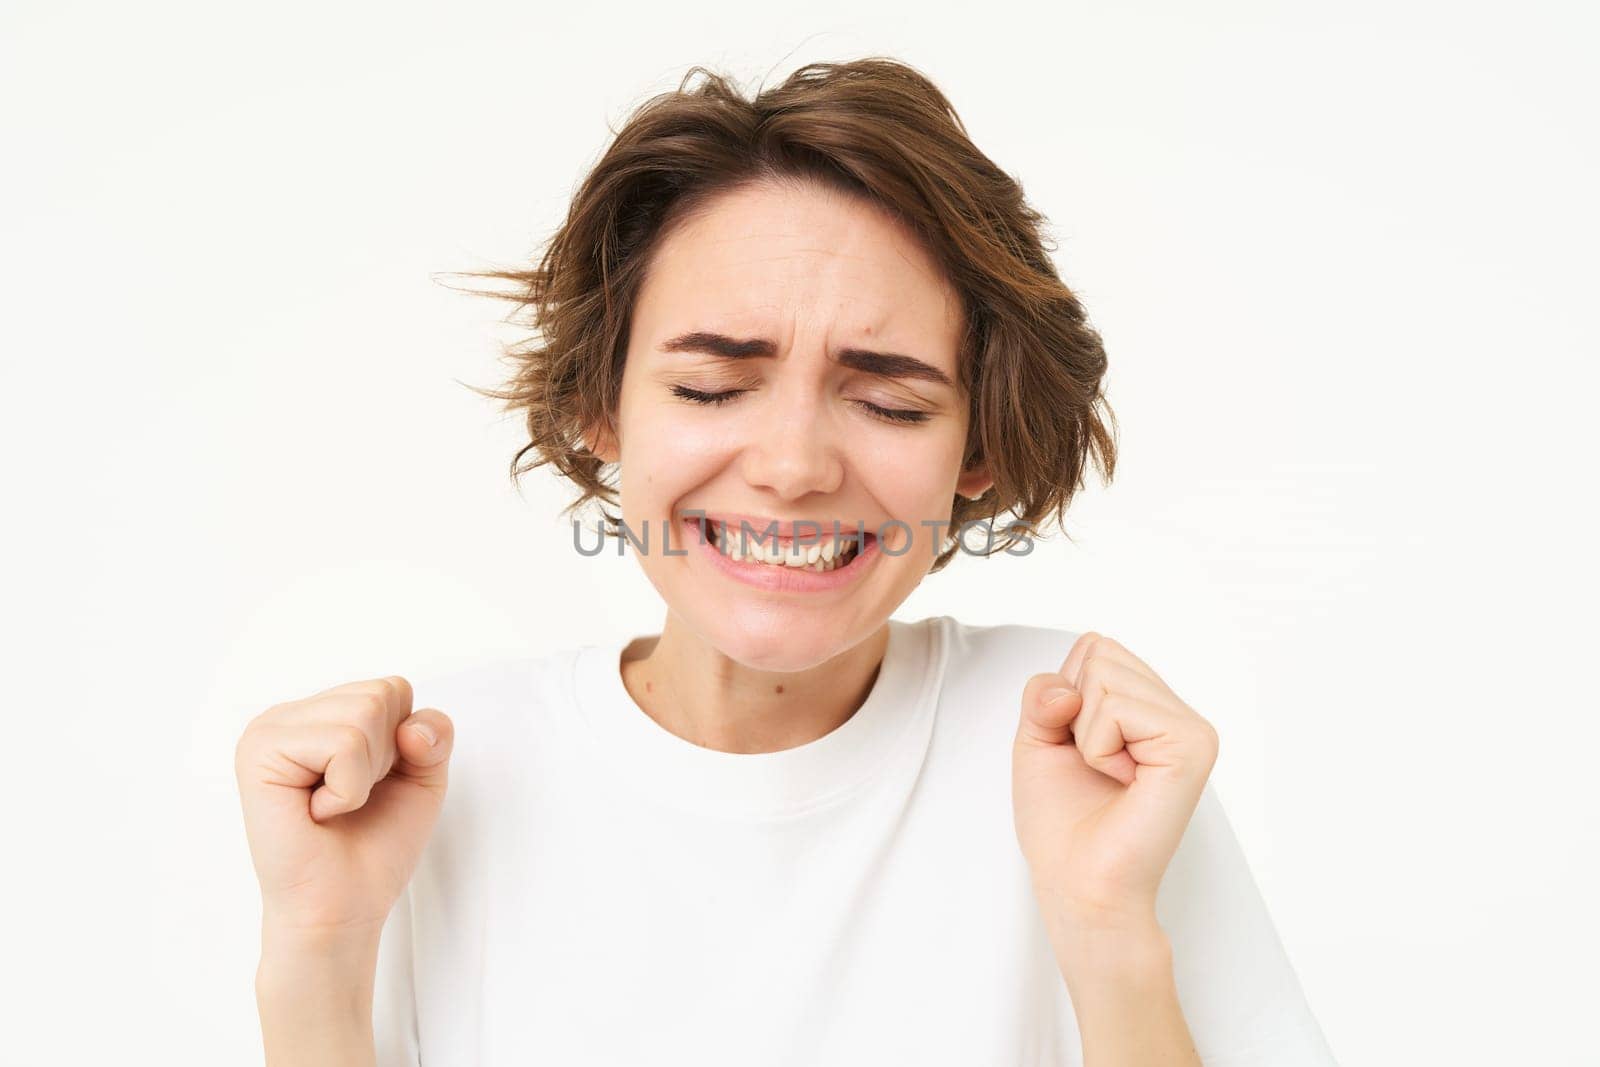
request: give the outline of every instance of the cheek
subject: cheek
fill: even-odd
[[[621,459],[624,486],[632,482],[638,492],[671,492],[674,488],[692,485],[700,474],[719,465],[736,443],[729,440],[730,434],[711,420],[694,417],[698,412],[685,405],[643,403],[631,405],[623,403],[620,416],[622,440]]]
[[[924,430],[888,431],[860,436],[852,453],[852,465],[873,496],[895,516],[922,518],[944,518],[950,508],[965,442],[964,433],[931,427]]]

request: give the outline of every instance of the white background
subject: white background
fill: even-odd
[[[616,10],[612,5],[304,6],[8,4],[0,18],[3,421],[6,499],[3,944],[7,1063],[259,1061],[252,988],[258,903],[232,780],[232,746],[245,720],[270,704],[360,676],[415,674],[658,628],[662,607],[632,561],[574,557],[561,486],[541,470],[516,493],[505,474],[520,428],[455,381],[495,385],[505,306],[451,292],[435,273],[523,263],[561,218],[573,187],[631,108],[700,62],[772,84],[802,61],[886,53],[920,66],[949,94],[976,141],[1053,221],[1058,263],[1107,339],[1123,465],[1073,504],[1070,531],[1025,559],[963,560],[928,580],[898,614],[1100,629],[1130,645],[1221,730],[1217,783],[1315,1010],[1343,1064],[1596,1064],[1597,875],[1594,507],[1597,206],[1595,26],[1580,5],[1336,4],[875,5],[823,3]]]

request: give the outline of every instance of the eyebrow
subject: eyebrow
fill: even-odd
[[[942,370],[920,359],[902,354],[881,352],[852,347],[840,350],[836,357],[839,364],[879,376],[922,380],[953,387],[953,382]],[[740,339],[708,331],[693,331],[668,339],[661,347],[663,351],[674,352],[696,351],[732,360],[777,356],[777,344],[765,338]]]

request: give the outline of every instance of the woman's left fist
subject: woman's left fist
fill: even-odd
[[[1030,868],[1036,894],[1087,924],[1153,919],[1157,887],[1197,805],[1218,753],[1218,737],[1212,725],[1176,696],[1149,666],[1115,641],[1092,631],[1080,635],[1057,672],[1034,675],[1025,686],[1013,757],[1013,804],[1017,838]]]

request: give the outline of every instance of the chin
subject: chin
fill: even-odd
[[[750,669],[785,673],[805,670],[826,662],[850,648],[854,636],[824,617],[811,621],[797,621],[792,614],[775,608],[772,612],[748,611],[738,616],[722,616],[700,628],[703,637],[722,654]]]

